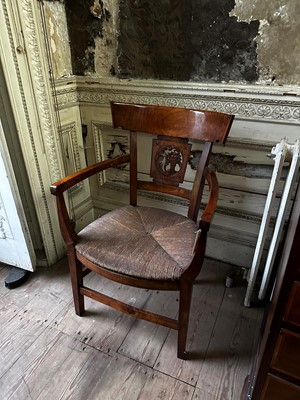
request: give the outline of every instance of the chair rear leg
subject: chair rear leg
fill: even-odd
[[[187,359],[186,348],[186,344],[188,328],[190,309],[192,295],[193,283],[190,281],[181,280],[180,285],[180,296],[179,307],[178,330],[178,346],[177,357],[181,359]]]
[[[76,259],[75,250],[73,247],[70,249],[68,249],[68,253],[69,265],[71,279],[73,295],[75,311],[77,315],[81,316],[83,314],[84,310],[84,297],[80,292],[80,287],[83,286],[83,281],[82,266],[80,262]]]

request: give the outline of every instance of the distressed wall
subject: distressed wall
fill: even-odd
[[[120,0],[120,19],[118,48],[119,70],[120,78],[161,79],[183,81],[218,82],[225,81],[237,81],[252,82],[257,80],[256,63],[256,43],[255,38],[258,32],[259,21],[253,21],[249,23],[238,22],[236,17],[228,16],[234,5],[234,0],[190,0],[183,2],[178,0],[154,2],[150,0],[130,1]]]
[[[69,72],[68,49],[68,39],[70,43],[72,66],[72,73],[76,75],[90,75],[96,77],[109,77],[116,76],[120,78],[169,80],[220,83],[218,82],[287,85],[299,85],[300,67],[298,62],[300,55],[300,31],[299,26],[300,4],[299,0],[254,0],[250,2],[245,0],[190,0],[183,2],[176,0],[162,0],[154,2],[150,0],[65,0],[64,2],[52,1],[46,2],[53,15],[49,16],[49,28],[51,40],[54,47],[53,57],[57,68],[55,72],[57,77]],[[69,34],[69,39],[67,34],[64,11],[66,15]]]
[[[101,71],[101,76],[110,76],[115,74],[115,57],[116,41],[115,12],[113,6],[114,1],[107,1],[104,6],[103,2],[98,0],[79,0],[74,2],[73,0],[65,0],[65,6],[69,33],[72,58],[73,73],[76,75],[91,75]]]
[[[61,2],[54,2],[48,1],[44,3],[44,7],[45,21],[47,29],[49,47],[51,54],[52,68],[53,76],[57,78],[69,76],[73,73],[72,68],[70,47],[66,17],[65,8],[64,4]]]
[[[252,0],[251,2],[243,0],[235,0],[236,4],[230,15],[237,16],[239,21],[243,21],[250,22],[255,19],[260,21],[259,32],[257,39],[257,50],[259,73],[260,82],[274,82],[278,84],[294,84],[298,85],[300,81],[300,66],[299,62],[300,50],[300,0]]]

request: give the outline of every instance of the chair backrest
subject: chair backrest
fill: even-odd
[[[181,108],[150,105],[143,105],[111,102],[113,128],[119,127],[130,132],[130,204],[137,205],[137,190],[147,190],[170,194],[184,198],[189,201],[188,217],[196,221],[201,201],[204,184],[204,174],[207,167],[212,149],[213,143],[217,142],[225,144],[234,116],[227,114],[209,111],[203,111]],[[137,134],[142,132],[157,135],[157,138],[153,139],[150,177],[152,177],[152,182],[137,180]],[[184,180],[186,170],[191,153],[192,146],[189,140],[204,142],[203,150],[197,167],[192,191],[179,186]]]

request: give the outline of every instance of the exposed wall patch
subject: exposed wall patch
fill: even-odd
[[[97,18],[101,18],[103,14],[102,6],[101,5],[99,0],[95,0],[93,5],[90,8],[90,10],[93,16]]]
[[[53,74],[55,78],[59,78],[63,76],[69,76],[72,72],[70,46],[65,12],[63,3],[58,1],[54,2],[48,0],[44,2],[45,19],[48,35],[48,37],[52,55],[52,60]]]
[[[259,69],[259,83],[271,83],[292,85],[294,84],[299,85],[300,81],[300,66],[299,62],[300,54],[300,21],[299,17],[300,13],[300,4],[299,0],[255,0],[249,1],[236,0],[235,6],[230,14],[237,17],[239,21],[245,21],[250,22],[254,20],[260,20],[259,30],[259,34],[257,38],[257,50]]]
[[[108,10],[103,5],[103,1],[99,0],[65,0],[65,5],[70,39],[73,73],[77,75],[86,75],[95,73],[95,50],[96,46],[95,41],[98,37],[103,37],[103,24],[109,20],[110,14]]]

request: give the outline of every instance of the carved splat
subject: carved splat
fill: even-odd
[[[155,183],[167,183],[176,186],[183,182],[184,177],[191,149],[191,144],[189,144],[187,139],[174,139],[170,140],[169,138],[162,136],[158,136],[158,138],[153,140],[152,154],[151,171],[150,175]]]

